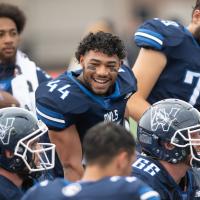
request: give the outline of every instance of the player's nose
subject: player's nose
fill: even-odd
[[[97,74],[100,75],[104,76],[108,75],[108,70],[106,66],[104,65],[102,65],[98,67],[96,71]]]

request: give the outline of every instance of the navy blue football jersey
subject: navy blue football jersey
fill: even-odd
[[[36,91],[36,109],[39,120],[40,119],[52,130],[62,130],[72,125],[76,125],[81,141],[85,133],[88,129],[99,122],[104,121],[111,121],[119,124],[123,124],[124,115],[126,104],[128,99],[136,90],[136,80],[133,74],[131,69],[125,66],[123,66],[119,69],[119,73],[116,80],[114,92],[110,95],[104,97],[96,95],[90,91],[79,82],[76,78],[82,71],[70,72],[66,72],[57,78],[47,83],[40,85]]]
[[[135,34],[134,38],[136,43],[139,47],[150,48],[163,53],[167,58],[167,63],[165,68],[161,74],[157,82],[153,88],[147,100],[152,104],[157,101],[167,98],[175,98],[179,99],[184,100],[188,102],[198,109],[200,109],[200,46],[191,33],[187,29],[187,28],[173,21],[167,21],[159,19],[153,19],[147,21],[139,27]]]
[[[183,180],[187,180],[187,184],[180,182],[179,186],[170,175],[160,163],[158,160],[155,160],[149,157],[143,156],[141,154],[133,165],[133,168],[132,175],[137,177],[143,181],[159,193],[162,200],[195,200],[200,199],[200,189],[196,181],[195,181],[193,172],[189,170]],[[182,188],[186,188],[185,190]]]
[[[22,190],[13,183],[6,178],[0,175],[0,200],[20,200],[23,195],[23,194]]]
[[[55,179],[53,182],[47,181],[40,183],[40,185],[35,186],[27,192],[22,200],[44,200],[48,195],[48,200],[79,200],[132,200],[159,200],[159,194],[153,190],[151,188],[135,177],[124,177],[114,176],[112,177],[107,177],[102,179],[98,181],[87,182],[80,182],[70,183],[62,179]]]

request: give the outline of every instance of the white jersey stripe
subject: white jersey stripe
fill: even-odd
[[[147,200],[152,197],[159,197],[159,194],[155,191],[150,191],[148,192],[147,192],[141,195],[141,200]]]
[[[136,31],[135,36],[140,36],[145,37],[149,39],[153,40],[161,45],[163,45],[163,41],[156,37],[146,33],[142,32],[137,32]]]
[[[54,118],[43,113],[36,108],[36,112],[43,117],[49,120],[60,123],[65,124],[65,121],[61,119],[55,118]]]

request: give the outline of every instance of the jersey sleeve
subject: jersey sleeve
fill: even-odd
[[[36,91],[36,110],[38,119],[40,119],[47,125],[50,130],[60,131],[74,124],[76,124],[77,119],[78,121],[78,116],[88,108],[87,104],[79,98],[78,94],[74,92],[72,86],[69,84],[63,83],[58,79],[56,80],[52,80],[52,81],[41,84]]]
[[[140,47],[149,48],[160,51],[166,54],[169,50],[169,48],[177,46],[181,43],[184,37],[184,27],[176,22],[172,21],[167,21],[159,19],[155,18],[157,19],[154,19],[148,20],[141,25],[135,33],[134,38],[136,45]]]

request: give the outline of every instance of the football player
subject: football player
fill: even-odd
[[[138,140],[142,149],[142,153],[133,165],[133,175],[139,178],[149,185],[158,192],[163,200],[184,200],[188,199],[195,200],[200,199],[199,168],[200,170],[200,113],[190,104],[184,101],[176,99],[165,99],[167,100],[162,100],[152,105],[143,115],[139,121],[137,130]]]
[[[43,84],[39,86],[36,92],[36,108],[38,116],[50,129],[49,134],[51,142],[56,144],[56,149],[64,170],[65,178],[69,180],[76,180],[80,179],[83,173],[82,160],[82,149],[81,144],[86,131],[91,127],[101,121],[111,121],[119,124],[123,124],[126,104],[128,99],[136,90],[136,80],[131,70],[121,63],[125,56],[125,50],[124,45],[118,37],[108,33],[99,32],[95,33],[90,33],[82,39],[79,45],[75,56],[82,66],[83,70],[72,72],[66,72],[54,80]]]
[[[55,145],[48,143],[40,143],[40,138],[45,134],[47,134],[48,128],[42,121],[38,121],[30,112],[22,108],[9,107],[11,108],[4,108],[0,109],[0,200],[20,200],[23,194],[23,190],[25,190],[35,182],[33,181],[41,175],[41,171],[42,171],[54,168],[55,149]],[[51,154],[51,159],[47,158],[47,151],[50,156]]]
[[[200,111],[200,60],[199,62],[200,48],[200,0],[196,0],[196,4],[193,9],[192,14],[192,18],[190,24],[186,27],[177,22],[155,18],[156,19],[148,20],[143,24],[142,24],[136,32],[134,38],[136,43],[141,49],[137,59],[133,67],[133,71],[138,81],[138,90],[136,94],[131,97],[128,103],[130,114],[137,122],[146,109],[152,104],[160,100],[168,98],[175,98],[183,100],[191,104]]]
[[[24,29],[26,21],[25,13],[17,7],[17,6],[5,3],[1,3],[0,6],[0,91],[2,90],[13,95],[13,101],[11,102],[3,103],[4,107],[8,107],[14,105],[10,103],[17,101],[16,105],[25,108],[34,112],[35,114],[35,91],[39,83],[46,81],[51,79],[46,73],[36,66],[36,64],[32,61],[23,53],[18,49],[20,42],[20,36]],[[1,102],[0,104],[1,108],[2,106]]]
[[[24,197],[23,200],[43,200],[48,194],[48,199],[51,200],[55,199],[58,200],[76,200],[82,199],[93,200],[144,200],[156,200],[160,199],[158,193],[152,190],[151,188],[135,177],[130,177],[131,169],[131,165],[135,157],[135,142],[131,134],[124,128],[111,122],[106,123],[102,122],[89,129],[83,141],[83,146],[87,163],[83,178],[79,181],[72,183],[67,182],[62,179],[57,179],[53,182],[47,181],[43,182],[38,186],[33,187]]]

